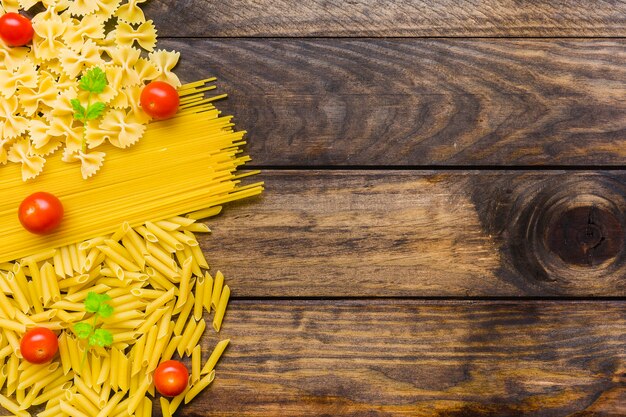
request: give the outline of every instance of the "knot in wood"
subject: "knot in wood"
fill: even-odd
[[[508,249],[514,266],[522,276],[532,277],[538,282],[559,282],[565,285],[575,285],[576,282],[593,279],[619,280],[626,272],[626,252],[624,242],[626,211],[626,185],[621,180],[603,175],[581,173],[555,176],[533,186],[520,187],[511,206]]]
[[[575,207],[565,211],[554,220],[550,225],[546,236],[549,249],[556,254],[565,262],[578,265],[586,265],[590,266],[597,265],[614,258],[622,251],[624,238],[622,228],[618,218],[612,212],[601,207],[592,205]]]

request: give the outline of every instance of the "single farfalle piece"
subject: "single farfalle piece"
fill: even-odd
[[[157,33],[156,28],[151,20],[143,23],[135,30],[130,24],[120,21],[116,27],[116,40],[119,46],[133,46],[134,42],[137,42],[142,49],[149,51],[153,51],[156,44]]]
[[[11,47],[7,45],[0,39],[0,69],[14,70],[29,58],[29,48],[25,47]]]
[[[92,0],[74,0],[70,5],[68,9],[69,13],[73,16],[82,16],[92,14],[98,10],[98,5]]]
[[[145,124],[149,122],[152,118],[141,108],[140,102],[141,94],[143,90],[143,86],[133,86],[122,89],[122,93],[126,98],[126,107],[131,108],[129,113],[133,115],[134,120],[139,123]]]
[[[16,96],[12,96],[9,98],[4,98],[0,97],[0,137],[4,139],[10,139],[15,138],[23,134],[26,130],[28,126],[28,119],[17,114],[19,107],[19,103]]]
[[[6,69],[0,70],[0,94],[5,97],[9,97],[13,96],[19,86],[33,88],[37,88],[38,76],[36,65],[29,61],[23,61],[16,69],[12,70]]]
[[[145,22],[145,17],[142,9],[137,5],[145,2],[147,0],[129,0],[127,4],[124,4],[119,7],[115,13],[115,16],[120,20],[132,24],[137,24]]]
[[[83,45],[80,52],[73,51],[72,49],[66,48],[60,51],[60,62],[66,74],[70,77],[78,77],[80,73],[89,68],[99,66],[104,64],[101,54],[100,48],[91,40],[87,40]]]
[[[95,174],[102,166],[104,162],[105,153],[96,151],[89,152],[77,151],[73,151],[66,148],[64,152],[62,160],[69,163],[81,161],[81,172],[83,179],[87,179]]]
[[[136,85],[140,84],[141,81],[137,72],[134,68],[140,57],[141,51],[130,46],[123,46],[118,48],[106,48],[105,50],[112,60],[105,70],[109,82],[113,88],[120,88],[125,86]]]
[[[146,130],[146,126],[136,121],[132,115],[127,114],[125,110],[109,109],[104,115],[97,129],[87,128],[87,142],[90,148],[94,148],[100,145],[106,139],[114,146],[120,148],[126,148],[138,142]]]
[[[105,35],[104,30],[104,23],[95,15],[88,15],[80,19],[71,19],[68,23],[66,30],[62,36],[65,43],[69,48],[75,51],[80,51],[85,43],[86,39],[104,39]]]
[[[71,129],[74,119],[73,115],[74,111],[70,100],[77,98],[77,94],[76,90],[68,90],[61,93],[54,102],[51,111],[45,115],[50,125],[50,134],[54,136],[60,136]]]
[[[54,13],[52,9],[48,9],[47,11],[36,16],[32,21],[34,32],[33,45],[32,47],[36,58],[44,61],[58,58],[59,51],[65,47],[61,39],[60,39],[65,31],[66,25],[58,14]]]
[[[159,75],[154,79],[165,81],[169,83],[175,87],[179,87],[181,84],[179,78],[172,71],[178,62],[181,53],[175,51],[157,50],[149,54],[149,59],[156,67],[159,73]]]
[[[28,130],[32,146],[31,151],[34,154],[42,156],[46,156],[54,152],[60,147],[62,143],[59,137],[52,136],[50,133],[50,126],[44,119],[32,119],[29,123]]]
[[[160,74],[159,70],[154,63],[144,58],[139,58],[135,65],[135,69],[137,72],[142,83],[144,83],[156,79]]]
[[[18,93],[19,101],[24,111],[24,115],[30,116],[37,112],[41,103],[51,108],[59,93],[54,77],[49,72],[42,72],[39,81],[37,88],[22,87],[18,88]]]
[[[46,160],[42,157],[33,153],[31,149],[31,145],[29,140],[25,138],[20,138],[10,149],[8,152],[8,161],[15,163],[21,163],[22,167],[22,178],[24,182],[35,177],[40,174],[43,169]]]
[[[123,0],[92,0],[97,6],[96,14],[102,21],[106,21],[113,16],[115,12]]]

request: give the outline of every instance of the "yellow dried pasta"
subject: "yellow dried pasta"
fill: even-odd
[[[195,305],[193,292],[203,297],[205,292],[185,290],[173,279],[161,277],[173,286],[167,290],[148,273],[149,265],[138,266],[132,259],[130,247],[160,246],[164,239],[151,242],[135,229],[123,225],[115,233],[67,247],[44,251],[5,265],[9,270],[0,270],[0,370],[0,404],[18,415],[29,416],[28,407],[44,405],[40,416],[74,415],[78,416],[115,415],[145,416],[155,394],[152,373],[160,362],[170,359],[177,354],[190,360],[190,384],[185,392],[169,401],[162,399],[163,415],[171,415],[183,402],[187,403],[214,380],[215,366],[230,340],[217,341],[212,351],[204,351],[199,342],[212,310],[200,303],[201,317],[191,314]],[[81,303],[90,291],[111,295],[114,314],[107,318],[98,318],[97,325],[112,332],[114,341],[110,348],[88,347],[83,339],[79,339],[72,330],[74,324],[92,318]],[[49,327],[50,323],[57,323],[53,328],[59,335],[59,354],[49,363],[35,366],[23,360],[19,351],[19,339],[26,330],[41,325]],[[196,275],[189,267],[192,258],[186,258],[184,264],[178,262],[174,252],[161,247],[175,273],[181,276],[190,274],[189,281],[204,283],[208,274],[203,267]],[[198,230],[195,221],[178,217],[159,222],[161,226],[175,227],[168,232]],[[111,258],[122,266],[122,277],[110,277],[107,265]],[[100,251],[102,255],[97,263],[87,261],[87,257],[79,258],[78,251]],[[188,301],[177,311],[182,289]],[[57,296],[46,295],[41,302],[37,295],[50,291]],[[195,244],[195,238],[181,244],[186,248]],[[26,289],[35,286],[33,293]],[[37,312],[36,304],[42,304]]]

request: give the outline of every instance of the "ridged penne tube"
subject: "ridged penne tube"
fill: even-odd
[[[204,276],[205,284],[205,288],[203,298],[203,305],[207,312],[207,313],[211,313],[211,306],[214,282],[213,278],[207,271]]]
[[[0,290],[0,311],[2,315],[6,318],[11,319],[15,319],[16,308],[13,304],[7,297],[4,291]]]
[[[195,345],[192,351],[192,355],[191,368],[192,369],[191,376],[191,383],[192,385],[199,381],[201,374],[201,345]]]
[[[170,404],[168,400],[164,397],[160,397],[159,400],[160,404],[160,408],[162,416],[163,417],[172,417],[172,415],[170,412]]]
[[[139,338],[133,348],[131,352],[132,357],[131,372],[131,377],[138,374],[141,370],[142,366],[142,362],[144,355],[144,350],[146,345],[147,335],[144,335]]]
[[[180,394],[179,395],[174,397],[170,400],[169,409],[170,414],[173,415],[177,410],[184,400],[185,396],[189,391],[190,389],[190,385],[188,385],[184,391]]]
[[[85,397],[96,407],[99,403],[100,398],[98,394],[92,388],[88,387],[80,377],[75,377],[73,381],[78,393],[82,394]],[[97,410],[94,414],[98,414]]]
[[[13,321],[8,319],[2,318],[0,318],[0,328],[7,329],[15,331],[19,333],[23,333],[26,331],[26,327],[24,324]]]
[[[143,270],[145,267],[145,260],[142,253],[141,248],[137,246],[131,238],[126,236],[122,239],[122,243],[129,253],[134,263],[139,266],[140,270]]]
[[[213,327],[216,332],[219,332],[220,330],[223,319],[228,303],[230,295],[230,289],[228,285],[224,285],[218,306],[215,312],[213,323]]]
[[[70,244],[72,245],[68,245],[68,250],[70,257],[70,261],[72,268],[73,272],[81,272],[82,267],[79,262],[76,245],[74,244]]]
[[[75,417],[90,417],[89,415],[79,410],[65,401],[61,400],[59,403],[60,410],[64,413],[70,416]]]
[[[52,257],[53,259],[56,254],[57,250],[53,248],[52,248],[29,256],[22,259],[22,263],[31,262],[36,263],[51,259]]]
[[[211,307],[216,310],[219,303],[223,285],[224,281],[224,275],[218,270],[215,276],[213,288],[212,292]]]
[[[185,404],[189,403],[192,399],[196,397],[200,392],[213,382],[215,375],[215,369],[208,374],[203,377],[194,385],[193,385],[185,395],[184,400]]]
[[[182,243],[178,241],[167,232],[157,226],[151,222],[146,222],[145,225],[148,230],[158,238],[159,242],[165,244],[178,250],[183,250],[184,247]]]
[[[152,382],[152,376],[149,374],[143,378],[143,380],[137,389],[137,391],[130,396],[127,407],[127,411],[129,415],[132,415],[138,406],[145,396],[146,392],[147,392],[148,388]]]
[[[179,281],[180,277],[179,273],[162,262],[153,256],[149,255],[145,257],[146,263],[171,281],[175,283]]]
[[[155,299],[146,306],[145,312],[146,316],[151,314],[158,309],[164,306],[165,304],[174,299],[175,293],[174,287],[167,291],[162,293],[159,297]]]
[[[183,337],[179,335],[172,337],[164,351],[161,360],[163,361],[170,360],[175,352],[177,351],[179,344],[180,346],[180,341]]]
[[[144,349],[143,356],[141,359],[141,364],[142,368],[146,368],[150,362],[150,358],[154,353],[154,348],[157,341],[157,336],[158,328],[154,326],[150,328],[150,329],[146,336],[146,344]]]
[[[139,271],[142,269],[137,265],[129,258],[133,258],[128,253],[128,258],[118,251],[118,245],[121,247],[122,246],[109,239],[105,241],[106,245],[97,247],[101,252],[105,254],[109,259],[113,261],[123,269],[128,271],[135,272]]]
[[[181,225],[181,224],[167,220],[160,220],[162,221],[158,221],[154,222],[155,225],[165,231],[169,232],[174,231],[180,229]]]
[[[185,351],[187,355],[191,355],[193,349],[198,343],[201,337],[204,332],[206,327],[206,322],[203,320],[198,321],[193,333],[186,346]]]
[[[186,304],[185,304],[180,312],[177,317],[174,329],[174,335],[180,335],[183,331],[183,329],[192,310],[195,304],[194,294],[189,295],[190,298]]]
[[[194,312],[194,318],[197,320],[201,320],[203,313],[203,307],[205,287],[205,277],[201,276],[197,278],[195,285],[195,289]]]
[[[113,415],[113,411],[124,397],[125,393],[120,391],[114,394],[109,400],[105,406],[101,408],[100,412],[95,417],[108,417]]]
[[[84,413],[89,416],[95,416],[100,411],[98,407],[88,399],[88,398],[81,394],[75,394],[70,402],[74,406]]]
[[[41,274],[42,282],[44,290],[44,304],[47,304],[51,302],[58,302],[61,298],[60,288],[55,274],[53,266],[49,262],[45,262],[41,269]]]
[[[54,362],[45,367],[39,368],[38,367],[37,372],[27,378],[20,380],[17,386],[17,389],[25,389],[31,386],[40,381],[45,384],[46,382],[51,381],[63,375],[63,370],[59,366],[59,362]]]
[[[7,275],[6,280],[8,284],[12,294],[13,298],[17,303],[20,309],[23,313],[27,313],[30,309],[30,305],[26,298],[24,291],[20,288],[18,283],[13,272],[9,272]]]
[[[192,258],[190,257],[184,261],[180,279],[179,295],[177,301],[173,310],[177,311],[177,309],[182,309],[183,305],[187,302],[187,299],[190,287],[191,273],[191,268]]]
[[[65,375],[71,370],[72,364],[68,347],[67,342],[67,332],[62,332],[58,339],[58,343],[59,353],[62,368]]]
[[[201,268],[208,269],[209,265],[199,245],[196,242],[196,245],[190,246],[190,249],[194,258],[196,262]],[[190,236],[188,237],[193,237],[193,234],[188,231],[184,231],[185,235]]]
[[[8,411],[19,417],[26,417],[31,415],[29,413],[25,411],[20,409],[20,406],[8,398],[3,395],[0,394],[0,405]]]
[[[54,385],[49,389],[46,390],[41,394],[33,401],[33,405],[39,405],[58,398],[62,396],[69,387],[74,386],[72,382],[65,381],[61,381],[61,383]]]
[[[197,325],[196,321],[192,317],[188,322],[181,336],[182,337],[177,348],[177,351],[181,357],[182,357],[187,347],[189,342],[193,336]],[[201,321],[204,322],[204,320]]]

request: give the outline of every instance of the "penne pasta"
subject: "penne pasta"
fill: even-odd
[[[226,310],[230,295],[230,289],[228,285],[225,285],[222,292],[218,306],[215,313],[213,323],[213,327],[216,332],[219,332],[220,330],[224,315]]]

